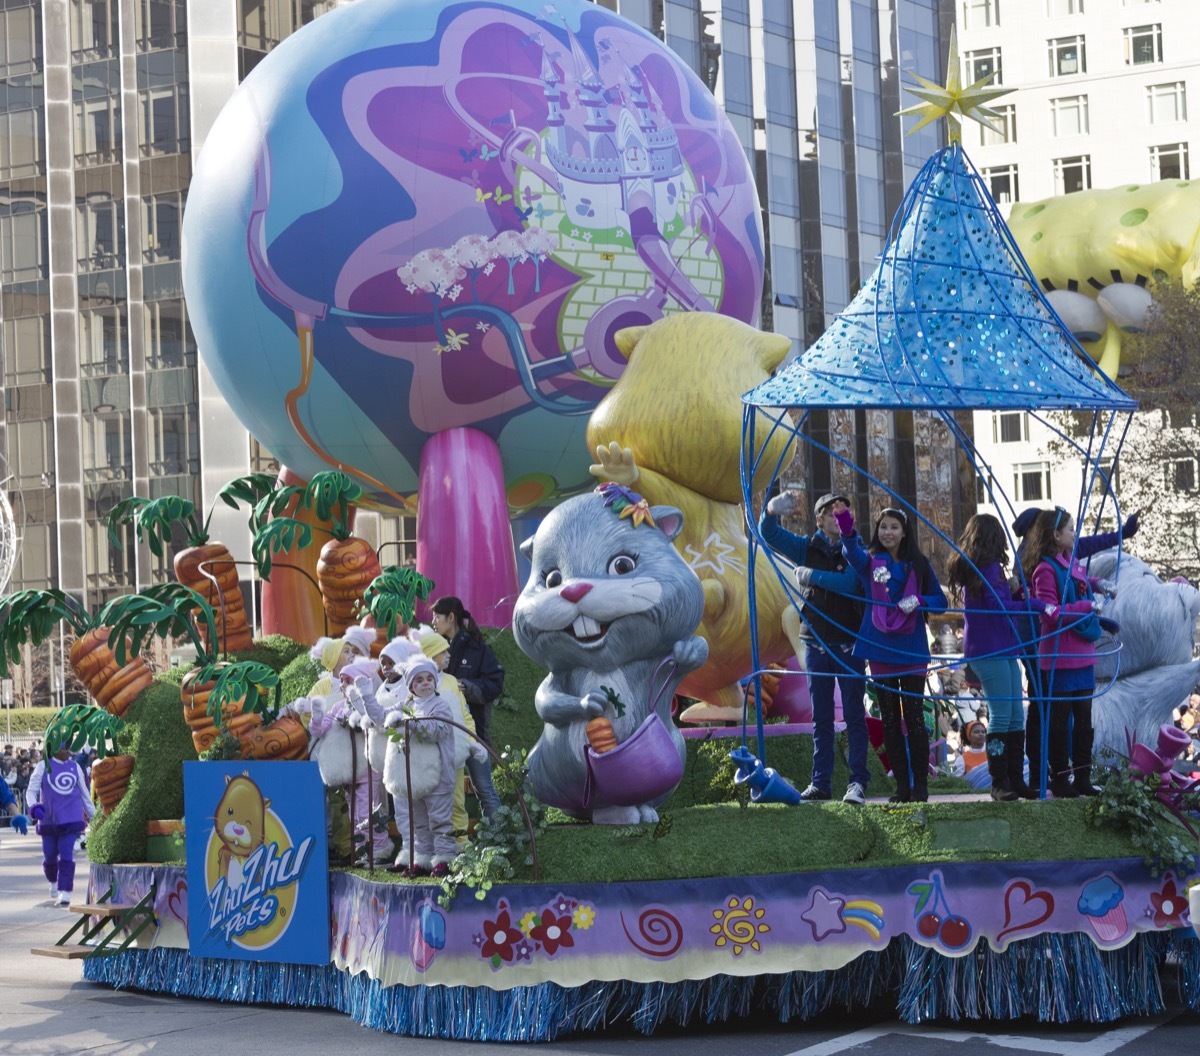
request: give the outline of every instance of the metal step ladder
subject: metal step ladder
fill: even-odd
[[[137,904],[124,904],[111,901],[115,894],[115,887],[111,887],[97,902],[70,905],[69,910],[80,917],[55,945],[30,948],[33,955],[64,959],[79,959],[116,954],[125,951],[148,927],[158,927],[153,912],[155,889],[154,884]],[[77,939],[70,941],[81,931]]]

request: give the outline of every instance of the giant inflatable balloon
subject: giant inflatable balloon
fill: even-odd
[[[716,311],[753,323],[757,317],[763,272],[760,218],[751,170],[730,124],[704,85],[662,42],[617,15],[583,0],[361,0],[315,20],[270,53],[237,90],[206,139],[189,193],[184,223],[184,277],[189,313],[204,360],[239,419],[284,463],[303,477],[334,465],[354,475],[377,506],[400,508],[410,503],[429,439],[455,429],[481,434],[499,446],[501,512],[527,509],[588,485],[587,416],[624,369],[614,332],[679,311]],[[428,479],[460,478],[465,466],[433,465]]]

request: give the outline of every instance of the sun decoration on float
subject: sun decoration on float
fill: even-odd
[[[731,945],[735,956],[740,956],[746,947],[761,953],[761,945],[757,936],[771,931],[770,926],[763,921],[766,911],[761,907],[755,907],[753,897],[749,896],[742,900],[731,895],[726,906],[712,910],[716,923],[708,930],[716,936],[715,946],[719,948]]]

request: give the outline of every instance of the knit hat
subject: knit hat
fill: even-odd
[[[440,674],[436,665],[427,657],[420,654],[411,658],[405,665],[403,671],[403,679],[411,691],[412,683],[416,676],[422,673],[430,673],[436,680]]]
[[[344,640],[362,656],[369,656],[372,642],[375,636],[373,632],[362,626],[355,624],[347,628],[343,635]]]
[[[1042,511],[1035,507],[1022,511],[1014,520],[1011,525],[1014,535],[1021,539],[1028,533],[1037,517]]]
[[[433,630],[420,636],[420,646],[425,656],[431,659],[435,658],[450,648],[450,643],[445,637]]]

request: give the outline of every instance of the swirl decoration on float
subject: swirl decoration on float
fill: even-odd
[[[7,493],[8,485],[14,478],[4,457],[0,454],[0,592],[5,589],[14,571],[21,540],[17,518]],[[21,492],[16,492],[18,499]]]
[[[672,957],[681,947],[683,940],[683,929],[679,919],[662,906],[649,906],[642,910],[637,919],[637,937],[631,934],[623,913],[620,913],[621,924],[625,934],[631,945],[639,952],[649,957],[662,958]]]

